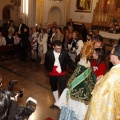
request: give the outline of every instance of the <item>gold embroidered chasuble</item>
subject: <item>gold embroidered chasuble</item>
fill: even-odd
[[[84,120],[120,120],[120,64],[118,65],[117,65],[111,68],[111,70],[97,82],[92,93],[92,97],[89,104],[88,110],[86,114],[86,116]]]

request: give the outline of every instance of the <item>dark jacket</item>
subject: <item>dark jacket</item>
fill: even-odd
[[[22,35],[24,33],[24,28],[26,28],[26,25],[23,22],[20,29]],[[19,26],[17,30],[19,30]],[[19,25],[20,26],[20,25]]]
[[[68,52],[64,50],[62,50],[59,57],[59,60],[61,67],[62,72],[66,71],[67,64],[73,71],[76,67],[76,65],[72,60],[68,54]],[[49,71],[51,72],[53,68],[55,60],[55,59],[53,51],[55,50],[50,50],[48,51],[47,52],[45,58],[45,64]]]
[[[19,38],[21,38],[21,41],[20,42],[22,46],[28,46],[30,44],[29,39],[29,27],[27,26],[25,27],[23,27],[27,29],[27,31],[20,34],[18,34]]]
[[[10,39],[8,35],[6,38],[6,41],[7,45],[10,44],[14,44],[14,37],[12,35]]]
[[[72,51],[74,47],[75,49],[77,46],[77,44],[78,40],[76,39],[71,38],[68,44],[71,44],[72,45],[71,50]]]

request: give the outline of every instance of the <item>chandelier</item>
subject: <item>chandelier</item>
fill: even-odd
[[[60,2],[64,0],[62,0],[49,0],[51,1]]]

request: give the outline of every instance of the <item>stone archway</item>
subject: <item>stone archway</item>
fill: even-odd
[[[48,23],[58,22],[56,23],[59,25],[61,25],[62,21],[62,14],[60,8],[57,6],[52,6],[49,11],[48,14]]]

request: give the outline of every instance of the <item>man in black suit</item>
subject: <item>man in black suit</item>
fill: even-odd
[[[19,20],[20,25],[19,23],[18,31],[18,35],[21,39],[20,44],[20,60],[26,62],[27,60],[28,48],[30,44],[29,39],[29,27],[23,23],[23,19],[21,17]]]
[[[21,17],[19,20],[18,32],[22,34],[24,33],[24,28],[26,28],[26,26],[23,22],[23,19]]]
[[[47,45],[48,50],[51,49],[49,45],[50,45],[50,39],[52,35],[52,26],[53,25],[49,24],[47,26],[47,32],[48,36]]]
[[[56,102],[52,105],[51,104],[50,108],[55,108],[57,104],[58,99],[61,94],[66,87],[66,69],[67,65],[73,69],[74,70],[76,66],[74,62],[73,62],[69,56],[67,51],[63,50],[62,49],[62,45],[61,41],[57,40],[53,42],[53,49],[48,51],[46,54],[45,58],[45,62],[47,67],[48,68],[50,77],[49,76],[50,80],[50,84],[52,89],[53,95],[55,99]]]

